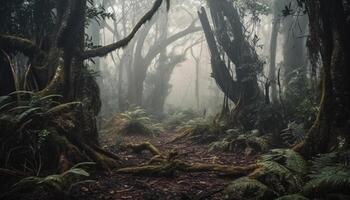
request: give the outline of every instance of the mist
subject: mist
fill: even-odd
[[[349,159],[350,153],[350,67],[350,4],[344,0],[104,0],[3,0],[0,9],[0,108],[0,200],[125,199],[214,199],[240,200],[251,199],[263,200],[310,199],[350,199],[349,187],[350,177]]]

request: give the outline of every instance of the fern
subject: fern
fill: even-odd
[[[301,175],[305,175],[307,172],[307,164],[305,160],[296,152],[290,149],[272,149],[267,153],[261,156],[260,155],[259,161],[261,162],[272,161],[276,162],[292,171]]]
[[[96,165],[92,162],[83,162],[85,163],[80,163],[74,166],[70,169],[61,174],[55,174],[44,177],[39,177],[33,176],[24,178],[12,186],[12,188],[9,193],[5,194],[2,198],[9,198],[15,195],[24,194],[20,192],[26,191],[30,191],[37,188],[41,188],[49,192],[59,196],[66,195],[67,189],[79,179],[90,176],[88,172],[79,167],[90,165]]]
[[[305,194],[310,196],[314,196],[316,194],[323,195],[331,193],[340,193],[350,195],[350,170],[349,161],[350,151],[345,151],[343,152],[338,151],[330,153],[321,155],[313,159],[309,177],[310,181],[305,185],[303,189]]]
[[[61,98],[61,95],[38,96],[31,92],[23,91],[17,91],[5,96],[0,97],[0,144],[1,148],[0,155],[0,163],[6,163],[11,167],[15,169],[22,168],[22,166],[18,166],[18,163],[38,163],[35,165],[40,165],[41,159],[39,156],[41,148],[46,141],[46,137],[50,136],[50,131],[54,129],[67,130],[63,123],[55,123],[59,121],[71,122],[64,117],[69,115],[73,116],[72,111],[79,103],[77,102],[63,104],[58,102]],[[35,175],[40,169],[40,167],[32,164],[28,170]],[[21,147],[22,151],[15,151],[11,153],[11,149],[17,149],[17,147]],[[65,114],[62,115],[61,111],[65,110]]]
[[[110,120],[105,127],[107,134],[137,134],[155,136],[161,134],[164,130],[161,124],[152,119],[150,115],[143,109],[139,107],[132,107],[123,113],[119,113]]]
[[[180,127],[181,126],[186,125],[184,124],[197,116],[197,115],[194,111],[190,110],[185,110],[183,111],[178,111],[174,112],[167,117],[163,122],[164,126],[168,129],[170,130],[174,130]]]
[[[219,139],[219,136],[224,134],[224,124],[220,123],[216,123],[206,118],[196,118],[190,120],[182,125],[182,126],[178,127],[177,132],[181,134],[179,135],[184,135],[188,138],[196,142],[202,143],[206,143],[216,141]]]
[[[242,177],[230,183],[230,184],[224,191],[224,199],[236,200],[247,199],[274,199],[277,195],[274,191],[270,190],[267,186],[257,180],[246,177]]]
[[[261,168],[252,174],[251,173],[250,177],[255,178],[266,185],[267,185],[280,195],[282,195],[299,192],[301,191],[303,184],[303,182],[302,177],[294,173],[287,168],[274,161],[261,161],[257,164],[262,167]]]
[[[306,132],[304,129],[303,124],[298,124],[295,122],[291,122],[287,125],[289,126],[281,132],[281,136],[285,145],[289,146],[290,147],[302,142],[305,138],[306,136]]]

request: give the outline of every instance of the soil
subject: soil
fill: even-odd
[[[223,189],[236,177],[229,177],[221,175],[217,173],[204,172],[198,173],[189,173],[179,172],[170,177],[160,177],[140,176],[124,174],[118,174],[114,171],[107,173],[95,173],[90,176],[92,181],[80,184],[74,188],[73,199],[81,200],[100,199],[104,200],[117,199],[128,199],[132,200],[145,199],[167,199],[171,200],[182,199],[198,200],[203,199],[223,199]],[[187,140],[182,140],[171,143],[167,143],[176,137],[176,133],[164,133],[156,137],[136,136],[122,136],[123,143],[132,143],[136,144],[148,141],[158,148],[162,153],[166,154],[171,151],[176,150],[179,154],[181,160],[192,163],[200,163],[221,164],[234,165],[238,166],[253,163],[256,157],[247,157],[240,154],[217,151],[209,151],[208,144],[197,144]],[[118,149],[115,144],[118,138],[107,136],[101,138],[104,147],[120,156],[123,162],[128,166],[134,166],[147,163],[152,156],[149,152],[144,152],[137,154],[128,149]]]

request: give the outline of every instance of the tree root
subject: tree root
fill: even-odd
[[[259,167],[255,164],[251,164],[247,166],[235,166],[216,164],[190,163],[185,162],[178,159],[179,154],[175,151],[172,151],[165,157],[161,154],[159,150],[149,142],[138,144],[132,144],[126,145],[131,148],[136,152],[140,152],[144,150],[148,150],[154,155],[146,165],[122,168],[117,170],[117,173],[126,174],[144,175],[155,176],[167,176],[174,175],[177,171],[186,172],[216,172],[224,175],[235,176],[241,176],[249,174]]]
[[[149,142],[143,142],[145,143],[137,144],[127,144],[126,146],[127,148],[131,148],[135,153],[140,153],[145,150],[148,150],[152,155],[156,156],[160,156],[161,154],[159,150],[153,145]]]
[[[173,161],[162,163],[164,164],[153,165],[149,165],[132,167],[122,168],[116,171],[117,173],[126,174],[147,175],[151,176],[158,175],[174,175],[177,171],[186,172],[216,172],[224,175],[235,176],[241,176],[248,175],[258,167],[257,165],[253,164],[246,166],[234,166],[215,164],[209,164],[195,163],[191,164],[178,160],[173,160]]]
[[[191,130],[186,130],[183,132],[184,133],[176,137],[172,140],[166,143],[167,144],[173,143],[183,139],[184,138],[190,135],[192,132]]]
[[[60,135],[59,133],[52,129],[50,136],[50,140],[48,142],[50,145],[56,147],[55,152],[56,157],[54,158],[58,160],[58,171],[62,173],[63,172],[71,168],[75,164],[88,161],[90,162],[94,162],[100,167],[108,171],[112,168],[120,167],[119,157],[113,154],[102,149],[95,144],[91,144],[86,142],[77,135],[72,134],[68,137],[64,135]],[[54,162],[54,160],[50,159],[49,162]]]

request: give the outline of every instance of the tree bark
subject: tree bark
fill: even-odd
[[[345,148],[349,149],[350,111],[350,84],[349,79],[350,71],[349,67],[350,43],[349,34],[350,36],[348,13],[344,6],[343,1],[339,0],[329,1],[323,0],[317,1],[307,1],[307,7],[310,20],[319,20],[320,21],[310,21],[311,26],[317,24],[321,44],[322,68],[323,77],[322,78],[322,95],[319,112],[317,118],[309,132],[305,141],[294,148],[305,156],[309,158],[320,153],[326,153],[338,146],[337,137],[340,136],[345,139]],[[315,19],[314,16],[319,16],[319,18]],[[312,33],[310,35],[316,35]]]
[[[277,89],[276,70],[276,60],[277,42],[278,34],[281,22],[280,21],[280,17],[279,13],[281,13],[281,7],[279,1],[281,0],[275,0],[274,3],[274,15],[273,19],[271,36],[270,45],[270,55],[269,74],[269,80],[271,84],[271,99],[273,103],[276,103],[278,99],[277,96]],[[270,94],[266,94],[267,97]]]

